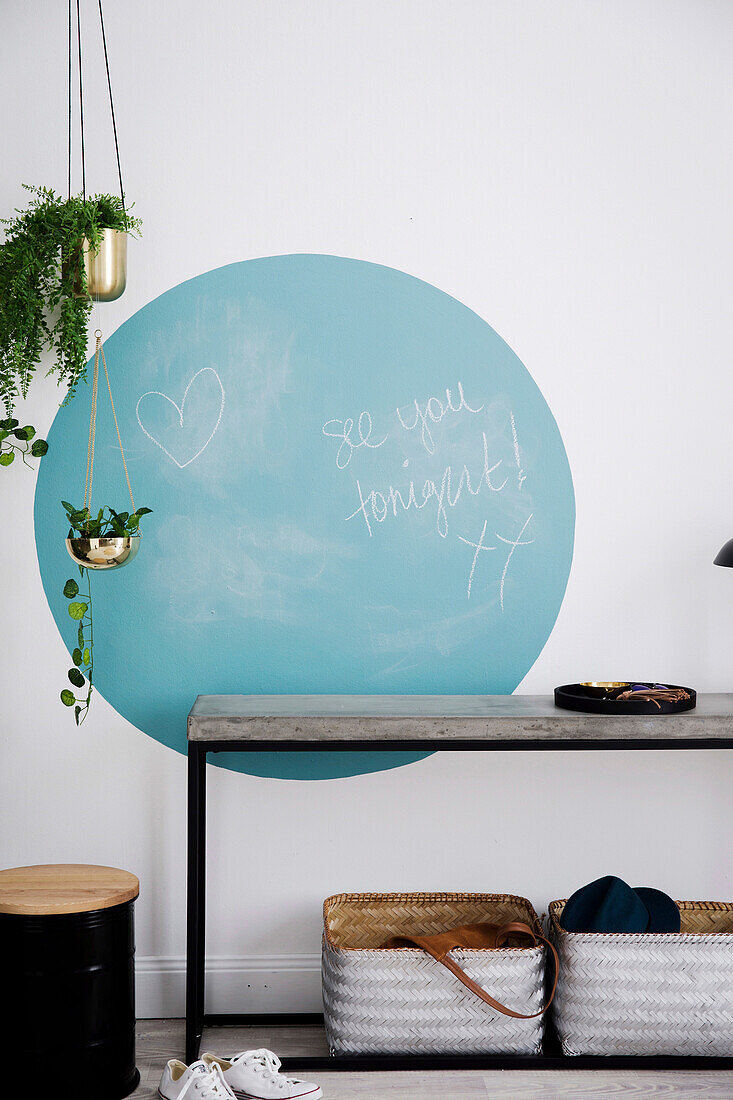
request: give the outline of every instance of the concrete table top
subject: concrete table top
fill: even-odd
[[[568,711],[556,707],[552,696],[536,695],[487,696],[283,695],[199,695],[188,717],[188,740],[195,742],[278,742],[304,745],[324,743],[375,742],[439,742],[449,750],[452,742],[526,742],[529,748],[535,743],[578,742],[609,741],[635,743],[699,742],[707,748],[733,741],[733,694],[698,694],[695,710],[672,715],[602,715]]]

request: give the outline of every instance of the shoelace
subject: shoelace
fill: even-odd
[[[265,1048],[241,1052],[231,1057],[231,1063],[255,1067],[265,1078],[277,1083],[280,1088],[284,1088],[289,1085],[294,1085],[298,1083],[297,1079],[288,1077],[280,1073],[281,1061],[273,1052]]]
[[[194,1090],[205,1100],[233,1100],[233,1094],[222,1076],[220,1067],[216,1064],[209,1067],[202,1060],[192,1064],[189,1068],[193,1071],[186,1084],[179,1094],[178,1100],[182,1100],[189,1089]]]

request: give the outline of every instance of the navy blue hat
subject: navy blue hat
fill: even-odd
[[[561,921],[562,927],[568,932],[605,932],[609,933],[680,932],[680,914],[677,905],[669,896],[658,890],[644,887],[633,889],[621,879],[614,876],[605,876],[579,889],[569,898],[562,912]]]

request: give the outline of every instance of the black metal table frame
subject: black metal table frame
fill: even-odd
[[[207,754],[223,752],[302,752],[343,751],[366,752],[389,750],[403,752],[541,750],[721,749],[733,749],[733,738],[619,739],[551,739],[542,737],[533,740],[457,739],[453,741],[424,739],[406,740],[331,741],[195,740],[188,741],[188,843],[186,996],[186,1063],[197,1059],[204,1027],[233,1025],[312,1026],[322,1023],[320,1014],[206,1014],[205,1008],[206,778]],[[431,1055],[375,1055],[299,1056],[282,1058],[285,1071],[351,1070],[486,1069],[606,1069],[687,1069],[733,1069],[733,1057],[620,1056],[564,1056],[548,1020],[542,1056]]]

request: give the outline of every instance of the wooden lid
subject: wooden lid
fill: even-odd
[[[20,915],[49,915],[81,913],[107,908],[133,900],[139,895],[139,879],[130,872],[103,866],[70,864],[66,865],[41,865],[0,870],[0,913]]]

